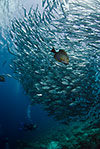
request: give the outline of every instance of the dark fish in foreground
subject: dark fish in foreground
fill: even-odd
[[[54,53],[54,58],[59,62],[61,62],[67,65],[68,63],[69,65],[69,58],[66,52],[65,51],[60,49],[59,52],[56,52],[54,48],[50,51]]]
[[[5,82],[5,80],[4,76],[1,75],[0,78],[0,82]]]

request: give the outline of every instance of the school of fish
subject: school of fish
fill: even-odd
[[[24,8],[24,14],[23,18],[17,19],[12,22],[12,28],[10,31],[10,35],[13,45],[9,50],[14,57],[10,66],[13,70],[14,74],[14,78],[18,79],[22,85],[26,93],[30,98],[32,104],[36,104],[38,103],[43,105],[44,109],[48,111],[49,115],[53,115],[56,120],[61,120],[65,125],[70,121],[81,120],[85,120],[95,114],[95,119],[98,117],[99,120],[100,104],[100,51],[99,53],[100,47],[100,2],[96,0],[94,2],[90,2],[78,0],[77,1],[71,0],[67,1],[63,0],[43,0],[42,3],[43,8],[43,12],[40,12],[38,7],[38,5],[36,9],[31,8],[28,13]]]

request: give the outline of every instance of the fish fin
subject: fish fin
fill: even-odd
[[[55,48],[54,50],[54,46],[51,51],[51,52],[56,53]]]

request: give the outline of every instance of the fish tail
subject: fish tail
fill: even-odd
[[[51,52],[56,53],[55,48],[54,50],[54,46],[51,51]]]

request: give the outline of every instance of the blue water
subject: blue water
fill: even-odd
[[[28,106],[30,105],[30,101],[28,97],[26,96],[24,91],[21,85],[16,79],[7,77],[5,82],[0,82],[0,141],[0,149],[6,148],[5,145],[5,139],[8,138],[8,145],[10,149],[12,149],[16,148],[16,142],[19,140],[30,140],[30,141],[42,134],[53,127],[53,126],[58,124],[58,123],[54,121],[52,117],[51,118],[47,116],[47,112],[44,111],[42,106],[38,105],[32,107],[31,110],[30,117],[31,115],[31,121],[35,124],[36,124],[38,128],[35,131],[31,132],[26,132],[19,128],[23,128],[23,124],[26,123],[30,123],[30,119],[28,117]],[[6,63],[4,67],[1,66],[0,74],[8,73],[11,74],[13,73],[9,67],[9,60],[7,65]],[[4,57],[4,61],[6,58],[6,54]],[[1,63],[2,65],[3,57],[2,59]],[[8,55],[7,56],[8,58]]]
[[[40,105],[36,105],[36,106],[31,108],[31,118],[32,122],[36,124],[38,127],[38,129],[33,132],[23,132],[25,131],[18,129],[22,127],[21,123],[30,123],[30,121],[27,116],[28,110],[27,112],[28,107],[30,104],[29,98],[24,94],[24,91],[21,85],[18,81],[13,78],[5,77],[6,82],[0,82],[0,149],[6,148],[5,141],[7,137],[8,139],[8,147],[11,149],[13,149],[17,147],[15,145],[17,140],[20,140],[31,139],[37,136],[41,133],[42,133],[48,129],[50,129],[52,122],[54,122],[54,120],[53,119],[48,117],[47,114]],[[2,37],[2,34],[0,37],[0,41],[2,41],[3,45],[4,46],[0,45],[1,50],[0,61],[0,75],[7,74],[11,74],[13,73],[9,66],[10,62],[10,61],[12,57],[9,53],[6,46],[5,47],[6,42],[5,41]],[[27,9],[32,5],[32,2],[30,1],[28,6],[24,3]],[[1,26],[1,31],[3,28],[3,26]],[[4,61],[6,63],[3,65]],[[35,3],[34,8],[36,5]]]
[[[26,124],[29,120],[27,117],[27,107],[29,103],[28,101],[29,99],[23,94],[23,90],[21,88],[16,94],[16,84],[18,83],[16,80],[12,79],[7,79],[6,82],[2,83],[0,81],[0,114],[0,136],[1,140],[6,139],[4,138],[8,137],[9,147],[13,149],[15,146],[15,142],[18,140],[22,139],[22,140],[30,138],[28,137],[33,137],[37,136],[44,131],[50,129],[51,125],[53,125],[53,121],[52,119],[47,117],[47,113],[44,112],[41,107],[37,105],[36,107],[32,108],[31,114],[31,118],[34,124],[35,123],[38,127],[38,128],[36,131],[27,133],[28,132],[20,131],[19,128],[23,126],[21,126],[22,121],[23,123],[26,122]]]
[[[38,145],[40,136],[45,141],[44,145],[48,145],[47,149],[58,149],[57,147],[51,148],[52,144],[57,145],[57,142],[51,142],[56,141],[67,146],[68,139],[72,137],[72,144],[74,144],[73,140],[79,138],[74,136],[83,132],[83,130],[89,127],[91,128],[100,121],[100,103],[99,99],[100,95],[100,65],[99,60],[100,56],[99,52],[100,40],[99,41],[100,35],[100,11],[99,13],[100,4],[98,0],[94,1],[94,3],[85,1],[87,3],[80,1],[74,3],[74,1],[56,0],[51,1],[49,0],[43,0],[42,4],[39,8],[34,5],[32,9],[30,9],[32,2],[25,8],[16,4],[17,13],[12,8],[14,15],[10,10],[11,8],[8,2],[4,1],[7,7],[2,8],[5,16],[0,23],[0,29],[1,33],[0,40],[0,75],[4,75],[5,79],[5,82],[0,82],[0,149],[7,148],[16,149],[18,141],[31,142],[35,143],[38,139]],[[59,49],[63,49],[68,53],[69,59],[69,65],[67,66],[56,61],[51,51],[53,47],[58,51]],[[33,123],[37,125],[37,128],[33,131],[28,132],[23,130],[23,124],[28,124]],[[55,128],[65,128],[65,131],[56,131]],[[46,135],[48,135],[48,140],[44,139]],[[88,131],[83,133],[88,135]],[[65,125],[60,124],[62,121]],[[53,134],[56,132],[56,136]],[[50,131],[50,134],[47,132]]]

